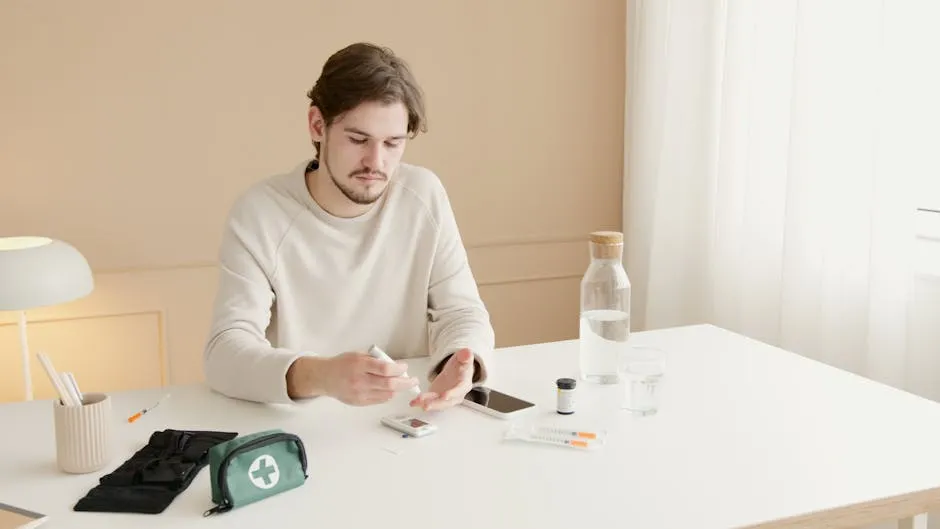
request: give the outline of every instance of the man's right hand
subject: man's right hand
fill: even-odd
[[[332,357],[300,357],[288,370],[287,383],[288,391],[292,398],[320,395],[330,396],[350,405],[361,406],[383,403],[391,399],[397,392],[418,385],[417,379],[402,376],[407,370],[407,365],[401,362],[387,363],[361,352],[348,352]]]

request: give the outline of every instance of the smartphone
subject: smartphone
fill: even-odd
[[[465,395],[463,402],[465,406],[480,412],[502,419],[510,419],[519,414],[534,408],[536,404],[487,387],[479,386],[474,388]]]

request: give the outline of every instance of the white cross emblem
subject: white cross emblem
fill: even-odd
[[[267,454],[263,454],[255,459],[250,466],[248,472],[250,481],[257,487],[263,489],[269,489],[277,485],[279,478],[279,470],[276,462],[274,458]]]

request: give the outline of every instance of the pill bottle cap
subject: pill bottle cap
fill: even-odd
[[[556,382],[558,389],[574,389],[576,386],[576,380],[569,378],[559,378]]]

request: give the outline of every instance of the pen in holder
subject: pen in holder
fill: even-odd
[[[113,420],[110,396],[99,393],[85,393],[82,405],[75,406],[63,405],[59,399],[53,399],[53,404],[57,465],[60,470],[69,473],[90,473],[101,469],[111,460],[112,450]]]

